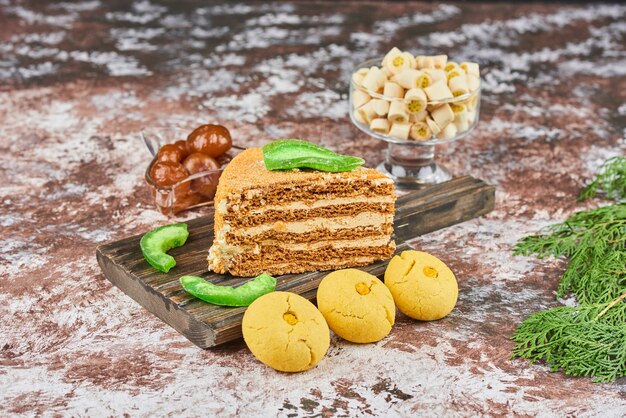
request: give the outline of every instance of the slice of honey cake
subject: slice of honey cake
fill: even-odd
[[[395,195],[393,181],[378,171],[361,167],[345,172],[327,172],[299,169],[284,171],[271,171],[266,169],[261,148],[251,148],[237,155],[225,169],[220,178],[215,198],[215,239],[208,256],[209,268],[216,272],[248,277],[265,273],[276,275],[362,266],[391,257],[396,248],[392,238]]]

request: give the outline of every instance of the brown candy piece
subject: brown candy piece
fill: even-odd
[[[174,196],[177,199],[181,198],[189,193],[190,187],[190,182],[183,182],[177,185],[176,184],[187,178],[189,174],[185,168],[181,163],[163,162],[156,162],[152,167],[150,171],[150,176],[155,183],[159,186],[166,187],[173,187]]]
[[[156,158],[157,161],[162,162],[180,163],[184,159],[186,155],[182,151],[181,147],[175,144],[166,144],[161,147],[158,152]]]
[[[204,154],[198,153],[191,154],[184,160],[183,165],[191,175],[202,172],[210,171],[211,172],[204,175],[191,181],[191,193],[198,193],[207,198],[212,198],[215,194],[219,177],[219,173],[220,165],[216,160]]]
[[[194,206],[206,201],[207,199],[200,195],[196,193],[190,192],[189,194],[182,197],[174,202],[172,209],[173,214],[183,211],[192,206]]]
[[[190,153],[187,148],[187,144],[186,140],[179,140],[174,143],[175,147],[176,146],[180,149],[182,154],[182,158],[181,161],[185,159]]]
[[[226,128],[220,125],[206,124],[207,125],[202,125],[195,129],[187,138],[187,148],[190,153],[202,153],[214,158],[223,154],[229,150],[232,145],[232,141],[230,133]]]
[[[188,177],[189,174],[182,164],[174,162],[162,161],[157,161],[152,167],[150,171],[150,176],[155,183],[160,186],[167,187],[171,186]]]

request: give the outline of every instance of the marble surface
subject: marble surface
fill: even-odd
[[[0,234],[0,415],[147,416],[167,415],[274,416],[468,416],[472,415],[621,416],[626,412],[624,381],[604,385],[547,371],[545,365],[510,359],[514,327],[532,312],[557,305],[554,292],[565,262],[512,256],[512,246],[519,238],[596,203],[576,204],[577,191],[606,158],[626,152],[626,6],[608,4],[366,3],[355,2],[239,3],[116,1],[44,2],[0,0]],[[471,174],[497,186],[497,209],[487,216],[411,240],[413,246],[441,257],[456,273],[460,287],[459,305],[446,320],[423,324],[400,316],[391,334],[378,344],[354,345],[333,337],[327,357],[315,369],[296,375],[277,373],[255,360],[242,341],[201,351],[105,280],[94,258],[96,246],[169,222],[154,208],[142,176],[150,156],[136,133],[145,126],[183,120],[193,125],[216,120],[230,128],[237,143],[250,146],[278,137],[304,137],[345,153],[362,154],[372,166],[381,161],[384,145],[353,129],[347,118],[347,79],[353,65],[395,46],[425,54],[441,52],[482,63],[483,95],[481,122],[469,139],[440,148],[440,158],[455,175]],[[203,214],[202,210],[181,216],[181,221]]]

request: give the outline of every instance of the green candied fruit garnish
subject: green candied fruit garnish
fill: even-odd
[[[253,301],[262,296],[275,290],[277,282],[275,278],[267,274],[263,273],[252,280],[238,287],[216,285],[196,276],[183,276],[178,279],[183,289],[192,295],[202,300],[216,305],[225,306],[249,306]]]
[[[149,264],[160,271],[167,273],[170,269],[176,265],[175,259],[166,253],[170,249],[184,245],[189,235],[186,223],[179,223],[159,227],[150,231],[143,236],[140,241],[140,247],[144,257]]]
[[[304,140],[294,139],[283,139],[270,142],[263,147],[263,156],[265,167],[269,170],[285,170],[299,168],[306,168],[330,172],[341,172],[350,171],[364,164],[364,160],[358,157],[342,155]]]

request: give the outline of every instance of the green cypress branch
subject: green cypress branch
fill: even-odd
[[[626,202],[573,214],[565,222],[549,226],[538,234],[521,239],[515,247],[514,254],[561,257],[567,258],[569,262],[557,288],[557,297],[563,297],[572,291],[581,305],[574,307],[562,306],[533,314],[519,325],[512,338],[516,343],[512,356],[529,359],[531,363],[541,360],[545,361],[553,372],[561,369],[568,375],[593,377],[594,381],[609,382],[626,375],[626,305],[623,301],[626,297]],[[608,198],[618,201],[626,199],[626,157],[614,157],[603,164],[597,178],[582,191],[578,199],[585,200],[602,193]]]
[[[586,211],[575,213],[562,223],[549,226],[540,234],[523,238],[516,244],[514,255],[536,255],[540,258],[551,256],[569,258],[569,264],[560,282],[557,292],[557,297],[564,297],[570,291],[575,294],[580,303],[597,303],[608,302],[626,291],[626,204],[617,204]]]
[[[626,303],[621,302],[626,295],[626,293],[608,304],[587,304],[574,307],[562,306],[533,314],[518,327],[512,339],[516,342],[512,356],[529,359],[532,364],[539,360],[544,360],[553,372],[561,369],[567,374],[574,376],[588,376],[599,382],[609,382],[626,375]]]
[[[578,198],[579,201],[591,199],[600,193],[604,193],[608,199],[619,201],[626,199],[626,157],[622,156],[617,156],[608,160],[600,167],[600,171],[596,179],[582,190]]]

